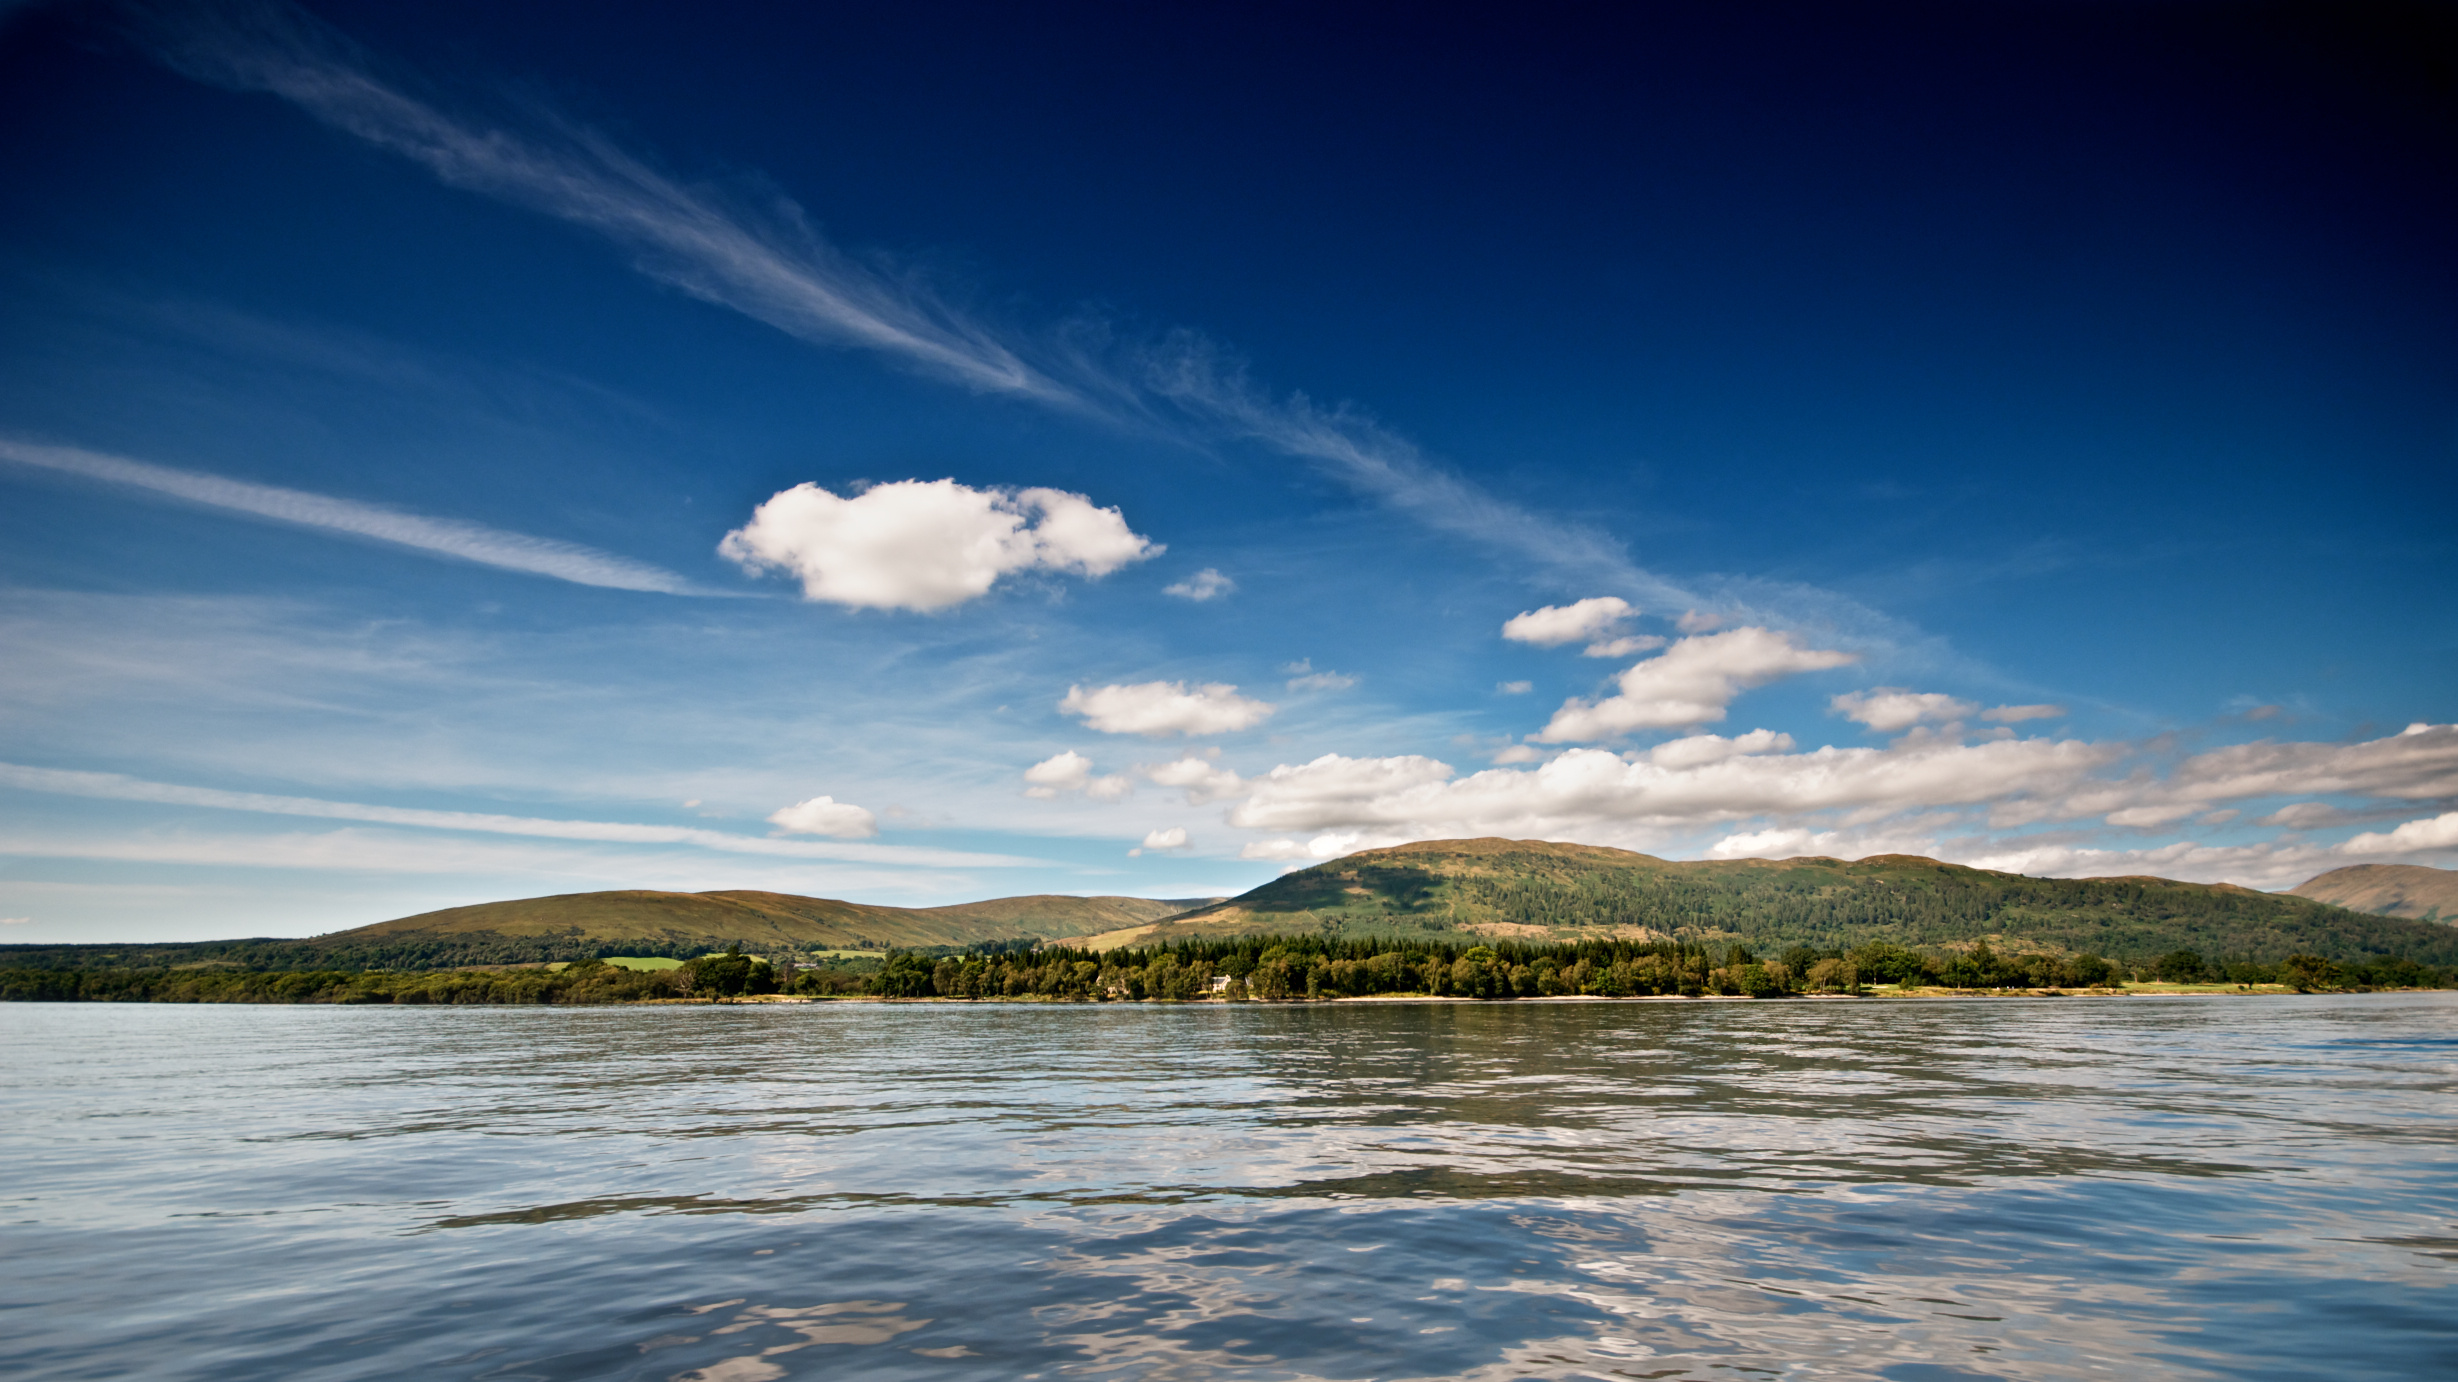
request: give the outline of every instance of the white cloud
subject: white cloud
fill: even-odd
[[[0,762],[0,787],[84,797],[367,822],[444,830],[626,844],[676,844],[728,853],[956,867],[1032,866],[1042,861],[1010,856],[880,844],[826,843],[733,835],[694,827],[549,819],[398,807],[242,792],[152,782],[116,774],[37,768]]]
[[[2258,797],[2302,781],[2353,794],[2422,800],[2458,796],[2458,774],[2449,763],[2458,726],[2417,726],[2400,735],[2358,744],[2245,744],[2182,759],[2161,775],[2140,758],[2160,747],[1992,734],[1977,740],[1916,728],[1882,748],[1823,747],[1798,753],[1789,737],[1763,729],[1730,738],[1702,733],[1622,755],[1588,747],[1568,750],[1532,770],[1497,767],[1460,777],[1448,764],[1417,756],[1355,759],[1329,754],[1249,779],[1250,796],[1229,814],[1230,824],[1278,836],[1252,845],[1242,857],[1294,861],[1415,840],[1491,836],[1569,840],[1651,849],[1703,826],[1729,822],[1741,827],[1706,848],[1708,857],[1921,853],[2012,872],[2090,876],[2137,873],[2283,888],[2353,857],[2416,855],[2458,849],[2458,812],[2448,812],[2330,846],[2292,841],[2220,846],[2191,842],[2108,849],[2072,829],[2007,836],[1953,834],[1986,818],[2000,828],[2103,817],[2116,825],[2149,828],[2188,820],[2224,825],[2235,808],[2211,809],[2217,796]],[[2344,813],[2306,802],[2268,823],[2304,825],[2346,819]]]
[[[2063,717],[2067,712],[2063,706],[2048,704],[2029,704],[2000,706],[1980,711],[1980,718],[1985,721],[2010,724],[2039,719]]]
[[[19,926],[32,924],[34,919],[30,917],[0,917],[0,926]]]
[[[1406,842],[1400,839],[1371,837],[1361,832],[1327,832],[1304,842],[1288,839],[1253,842],[1243,847],[1238,855],[1242,859],[1308,864],[1342,856],[1361,849]]]
[[[1183,825],[1152,830],[1143,839],[1141,848],[1164,850],[1186,848],[1189,843],[1189,833]]]
[[[1106,733],[1164,737],[1171,734],[1204,735],[1244,730],[1267,719],[1276,709],[1272,704],[1237,695],[1235,685],[1212,683],[1189,688],[1185,682],[1158,682],[1102,686],[1088,690],[1074,685],[1058,706],[1061,712],[1082,717],[1090,728]]]
[[[1356,677],[1331,671],[1311,672],[1290,678],[1286,684],[1288,690],[1297,692],[1318,691],[1338,691],[1353,688],[1357,683]]]
[[[808,482],[776,494],[757,508],[748,524],[727,534],[718,550],[751,573],[773,569],[799,576],[807,599],[856,607],[930,611],[949,607],[986,594],[1000,577],[1019,571],[1046,570],[1098,577],[1165,549],[1129,530],[1118,508],[1096,508],[1087,497],[1051,489],[978,489],[944,479],[897,481],[844,497]]]
[[[2255,824],[2301,830],[2338,824],[2347,814],[2338,808],[2322,803],[2308,801],[2290,804],[2258,819]]]
[[[2151,848],[2119,850],[2019,837],[2001,842],[1972,842],[1969,846],[1930,850],[1972,867],[2037,876],[2066,877],[2113,877],[2152,876],[2203,882],[2226,881],[2257,888],[2284,890],[2345,861],[2318,846],[2257,844],[2217,846],[2185,841]]]
[[[1160,786],[1186,789],[1188,805],[1200,805],[1241,795],[1246,787],[1237,772],[1219,766],[1207,758],[1190,755],[1169,763],[1139,767],[1138,771],[1149,780]]]
[[[2127,808],[2108,813],[2104,818],[2107,824],[2125,827],[2150,828],[2165,825],[2194,815],[2204,808],[2189,802]]]
[[[1542,752],[1528,745],[1516,744],[1504,748],[1492,755],[1489,761],[1496,765],[1513,765],[1540,761],[1544,756]]]
[[[1612,738],[1640,729],[1679,728],[1722,719],[1731,700],[1744,690],[1791,674],[1837,667],[1856,660],[1854,654],[1803,647],[1791,634],[1746,626],[1724,633],[1685,637],[1654,658],[1641,661],[1620,675],[1618,694],[1593,703],[1576,698],[1566,701],[1534,739],[1539,742],[1578,742]]]
[[[90,451],[0,438],[0,459],[140,489],[201,505],[282,523],[340,533],[464,561],[591,586],[668,594],[712,594],[673,572],[575,544],[503,531],[457,520],[432,518],[371,504],[156,465]]]
[[[1196,602],[1202,602],[1234,593],[1236,586],[1233,580],[1214,568],[1204,568],[1186,580],[1163,587],[1164,594]]]
[[[1732,738],[1709,734],[1691,735],[1665,742],[1647,751],[1644,758],[1657,766],[1672,769],[1697,767],[1738,756],[1792,752],[1796,744],[1791,735],[1761,728]]]
[[[1718,841],[1706,851],[1706,857],[1713,859],[1757,858],[1776,859],[1804,857],[1813,853],[1818,837],[1816,832],[1799,828],[1778,829],[1733,834]]]
[[[1804,753],[1778,752],[1776,735],[1761,741],[1767,752],[1732,752],[1754,736],[1697,746],[1664,745],[1666,761],[1575,748],[1532,770],[1492,768],[1455,780],[1451,766],[1419,756],[1356,760],[1329,754],[1303,765],[1284,765],[1248,780],[1252,795],[1231,813],[1232,825],[1271,832],[1357,830],[1410,839],[1495,835],[1548,838],[1628,836],[1632,831],[1831,810],[1889,812],[2030,797],[2055,799],[2125,752],[2123,747],[2070,741],[2002,739],[1970,744],[1934,737],[1911,737],[1881,749],[1824,747]]]
[[[1594,658],[1619,658],[1664,647],[1669,640],[1657,635],[1633,635],[1592,643],[1582,649],[1582,656]]]
[[[1702,634],[1721,628],[1726,621],[1723,615],[1692,610],[1681,615],[1675,622],[1680,632],[1686,635]]]
[[[1027,795],[1046,798],[1055,796],[1063,790],[1081,790],[1089,779],[1093,765],[1092,760],[1069,749],[1025,769],[1023,776],[1029,784]]]
[[[1505,639],[1547,648],[1598,637],[1640,612],[1628,602],[1614,595],[1584,599],[1567,606],[1548,606],[1519,614],[1506,621],[1500,632]]]
[[[2106,814],[2114,825],[2150,825],[2178,819],[2227,801],[2272,796],[2355,796],[2421,801],[2458,797],[2458,726],[2418,723],[2396,735],[2350,744],[2263,741],[2226,747],[2187,758],[2164,778],[2088,784],[2065,804],[2075,816]]]
[[[1526,680],[1515,680],[1496,683],[1496,693],[1504,695],[1519,695],[1529,693],[1533,688],[1533,682]]]
[[[1069,749],[1030,767],[1023,774],[1028,784],[1024,795],[1038,799],[1054,799],[1064,792],[1082,792],[1095,800],[1110,801],[1120,800],[1132,791],[1132,781],[1122,773],[1095,777],[1091,759]]]
[[[876,835],[878,830],[876,819],[868,809],[849,803],[839,803],[824,794],[778,810],[767,818],[769,822],[790,833],[823,835],[842,839],[867,838]]]
[[[1919,723],[1938,723],[1968,718],[1980,710],[1978,704],[1939,693],[1915,693],[1906,689],[1881,687],[1874,690],[1836,695],[1830,699],[1830,710],[1878,732],[1895,732]]]
[[[2369,832],[2356,835],[2339,846],[2340,852],[2355,855],[2401,854],[2458,849],[2458,810],[2433,817],[2408,821],[2385,833]]]

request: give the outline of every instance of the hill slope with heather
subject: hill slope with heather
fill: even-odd
[[[1425,842],[1355,854],[1281,877],[1236,898],[1172,918],[1089,938],[1099,948],[1261,933],[1301,933],[1328,936],[1467,934],[1503,939],[1682,938],[1772,948],[1796,945],[1845,950],[1876,941],[1934,949],[1989,943],[2139,961],[2187,948],[2209,956],[2269,962],[2304,952],[2346,962],[2393,954],[2432,964],[2458,964],[2458,932],[2430,923],[2358,913],[2304,898],[2155,878],[2044,879],[1963,867],[1914,856],[1675,862],[1625,850],[1531,841],[1479,840]]]
[[[2293,895],[2365,913],[2408,918],[2447,925],[2458,925],[2458,871],[2413,865],[2372,865],[2349,866],[2323,873],[2288,891]]]

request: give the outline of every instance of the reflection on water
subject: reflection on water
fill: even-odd
[[[2388,994],[2357,998],[1070,1008],[921,1006],[527,1011],[7,1005],[3,1365],[33,1377],[618,1379],[748,1382],[802,1375],[939,1378],[1882,1377],[2440,1377],[2458,1374],[2448,1289],[2458,1258],[2458,998]]]

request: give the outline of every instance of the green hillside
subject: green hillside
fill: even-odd
[[[2303,897],[2152,878],[2042,879],[1968,868],[1910,856],[1675,862],[1621,849],[1481,838],[1367,851],[1284,876],[1231,900],[1028,896],[917,910],[763,892],[602,892],[515,900],[446,909],[304,940],[255,940],[143,946],[0,946],[0,967],[34,969],[423,969],[577,959],[604,954],[687,957],[737,944],[755,954],[960,948],[998,942],[1066,941],[1101,950],[1264,934],[1303,934],[1328,940],[1397,937],[1449,943],[1675,940],[1776,951],[1800,945],[1834,953],[1879,941],[1943,954],[1985,939],[1999,950],[2094,955],[2130,964],[2189,949],[2211,959],[2269,963],[2300,953],[2352,964],[2392,955],[2434,966],[2458,966],[2458,928],[2411,918],[2367,914]]]
[[[1675,862],[1620,849],[1482,838],[1422,843],[1360,853],[1284,876],[1237,898],[1172,919],[1094,937],[1102,947],[1270,932],[1343,936],[1465,934],[1533,941],[1656,937],[1744,943],[1754,948],[1848,949],[1876,941],[1935,950],[1979,941],[2142,962],[2176,950],[2265,962],[2304,952],[2349,962],[2390,954],[2438,965],[2458,964],[2458,931],[2425,922],[2362,914],[2302,898],[2153,878],[2042,879],[1963,867],[1912,856]]]
[[[754,891],[679,893],[633,890],[562,895],[479,904],[425,913],[302,940],[263,939],[142,945],[0,946],[0,967],[50,969],[84,968],[409,969],[569,960],[608,953],[683,957],[738,944],[751,953],[946,947],[1059,937],[1149,922],[1217,899],[1158,900],[1123,897],[1026,896],[920,910]]]

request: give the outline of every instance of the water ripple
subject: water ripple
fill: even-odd
[[[13,1271],[1,1291],[11,1372],[35,1377],[637,1379],[743,1382],[807,1375],[903,1378],[1970,1377],[2439,1377],[2458,1373],[2458,1332],[2445,1305],[2458,1257],[2458,1000],[2439,994],[2344,998],[1943,1003],[1354,1005],[1273,1008],[844,1006],[513,1011],[7,1005],[1,1199]]]

